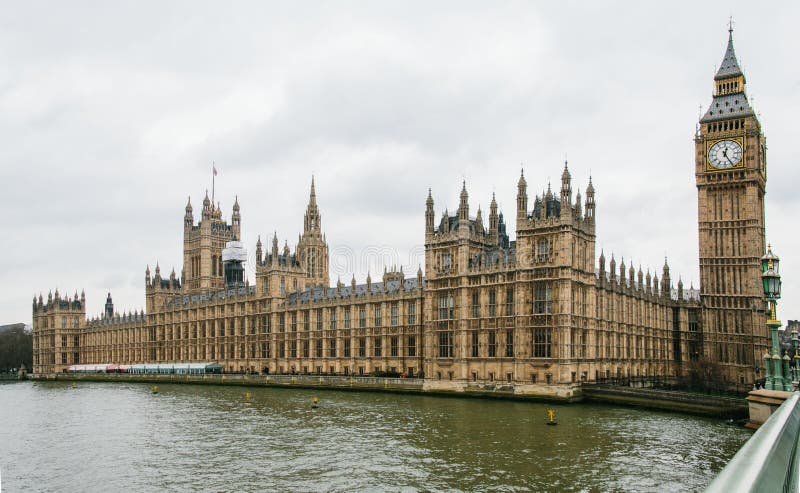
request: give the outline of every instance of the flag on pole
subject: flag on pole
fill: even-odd
[[[215,167],[215,165],[216,164],[212,163],[213,174],[215,177],[218,173]]]

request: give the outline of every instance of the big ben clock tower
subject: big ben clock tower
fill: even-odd
[[[699,255],[705,356],[722,364],[730,382],[751,384],[756,378],[764,377],[762,355],[768,344],[764,295],[761,285],[761,272],[759,260],[765,251],[764,199],[766,179],[766,146],[760,123],[748,101],[745,89],[746,80],[736,57],[730,27],[727,48],[721,65],[714,78],[713,101],[702,118],[695,138],[696,180],[698,195]]]

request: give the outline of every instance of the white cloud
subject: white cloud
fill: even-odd
[[[266,245],[274,232],[293,245],[301,227],[311,173],[315,174],[324,228],[340,271],[356,270],[357,279],[379,270],[382,256],[413,271],[423,237],[424,200],[431,186],[438,216],[457,207],[461,181],[466,180],[473,212],[480,204],[485,211],[494,191],[512,231],[519,164],[523,162],[531,196],[559,179],[565,152],[569,157],[574,189],[585,190],[590,172],[598,192],[598,248],[659,271],[668,254],[674,277],[697,284],[697,218],[692,139],[699,105],[710,103],[712,75],[725,50],[727,15],[737,17],[736,44],[769,139],[770,167],[767,200],[767,236],[783,259],[785,301],[800,293],[800,270],[788,247],[797,240],[793,225],[800,153],[793,144],[794,109],[800,104],[800,66],[785,61],[796,42],[794,23],[800,7],[787,1],[767,9],[744,2],[710,4],[577,4],[479,3],[325,4],[237,3],[232,6],[194,2],[134,4],[4,4],[0,6],[0,168],[3,238],[0,259],[0,318],[10,322],[30,320],[30,295],[58,287],[65,293],[86,288],[91,313],[100,312],[108,289],[121,309],[144,305],[144,267],[159,262],[163,272],[181,268],[181,221],[187,194],[197,207],[210,183],[210,161],[218,163],[217,197],[228,212],[237,193],[242,207],[244,240],[252,250],[259,233]]]

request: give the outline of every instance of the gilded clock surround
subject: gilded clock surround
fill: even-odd
[[[731,137],[712,139],[707,139],[706,142],[705,158],[707,171],[719,172],[720,171],[729,171],[735,169],[739,169],[744,167],[745,159],[747,153],[745,145],[746,140],[740,136],[738,137]],[[731,166],[727,167],[718,167],[714,165],[709,157],[709,153],[712,147],[714,147],[717,143],[728,141],[737,143],[741,150],[741,155],[737,162]]]

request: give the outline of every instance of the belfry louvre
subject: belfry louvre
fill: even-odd
[[[582,383],[612,378],[660,377],[673,378],[685,374],[692,363],[703,358],[721,365],[729,382],[751,383],[757,378],[761,355],[767,346],[765,302],[760,287],[758,260],[765,252],[763,202],[766,180],[766,147],[760,124],[747,101],[744,76],[737,63],[730,35],[723,65],[715,78],[713,102],[695,134],[699,218],[701,287],[697,290],[673,283],[668,264],[652,273],[596,251],[595,190],[590,177],[583,192],[573,193],[572,177],[565,162],[558,191],[550,189],[529,201],[525,176],[519,177],[516,205],[516,240],[507,235],[505,219],[492,196],[486,222],[480,208],[472,215],[465,183],[456,214],[436,214],[430,190],[425,205],[425,265],[414,274],[386,270],[379,279],[329,285],[329,257],[313,178],[301,236],[293,252],[275,236],[264,246],[260,239],[255,247],[255,280],[244,279],[236,256],[241,246],[241,216],[238,197],[228,222],[206,194],[197,223],[190,200],[185,209],[183,271],[163,276],[158,265],[145,273],[146,312],[116,313],[109,293],[103,316],[86,319],[85,296],[39,295],[33,299],[34,374],[63,373],[70,365],[217,362],[228,372],[364,375],[379,372],[422,378],[427,388],[462,390],[470,386],[511,385],[515,392],[570,397]],[[721,163],[717,155],[739,157]]]

